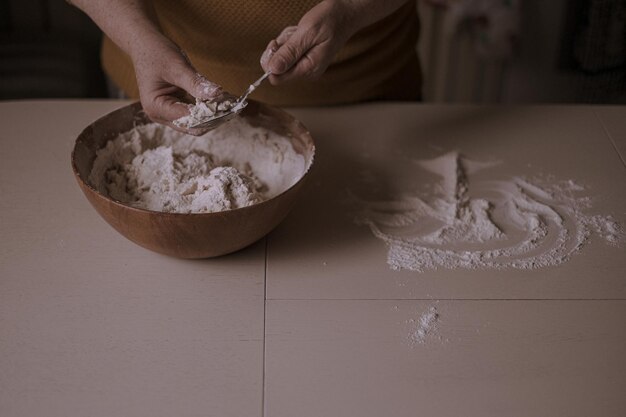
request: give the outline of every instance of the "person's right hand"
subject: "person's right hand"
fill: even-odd
[[[270,82],[274,85],[300,79],[306,79],[313,80],[319,78],[326,70],[335,56],[355,31],[354,16],[358,14],[352,2],[327,0],[320,2],[305,14],[300,20],[297,26],[291,26],[284,29],[278,36],[268,44],[261,58],[261,65],[266,72],[271,71]]]
[[[142,48],[131,56],[135,70],[142,105],[145,112],[151,120],[167,125],[177,130],[196,135],[200,135],[207,132],[196,129],[185,129],[173,124],[174,120],[189,114],[188,105],[185,101],[186,96],[191,96],[205,100],[214,100],[223,94],[222,87],[208,80],[197,72],[180,49],[172,42],[164,38]]]

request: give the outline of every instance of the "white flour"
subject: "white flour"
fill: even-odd
[[[623,237],[622,228],[609,216],[589,216],[583,212],[590,207],[590,199],[574,196],[584,189],[572,181],[560,182],[554,181],[538,186],[538,182],[517,177],[503,181],[483,181],[470,184],[469,175],[495,165],[470,161],[453,152],[432,160],[417,162],[421,168],[437,175],[441,178],[432,195],[412,195],[389,201],[361,201],[362,209],[356,219],[358,223],[369,226],[374,235],[388,244],[388,262],[391,268],[421,271],[440,268],[511,268],[528,269],[561,264],[584,245],[591,233],[595,233],[614,245]]]
[[[431,306],[428,310],[421,315],[417,321],[412,319],[408,321],[411,323],[413,323],[417,326],[410,332],[409,337],[410,341],[414,343],[424,343],[427,335],[435,330],[439,317],[436,307]]]
[[[104,148],[99,150],[88,181],[100,192],[126,204],[155,211],[186,213],[215,212],[248,206],[273,197],[285,191],[297,182],[305,173],[308,167],[303,156],[295,152],[289,139],[266,129],[251,126],[243,118],[236,118],[201,137],[190,136],[158,124],[149,124],[137,127],[108,142]]]
[[[196,98],[196,104],[188,106],[189,114],[173,121],[176,126],[184,128],[190,128],[212,118],[220,116],[226,113],[230,110],[234,108],[235,105],[233,101],[228,99],[220,101],[207,101]]]

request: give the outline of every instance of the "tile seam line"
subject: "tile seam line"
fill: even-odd
[[[362,298],[358,299],[354,298],[272,298],[265,300],[270,302],[275,301],[394,301],[398,302],[409,301],[429,301],[433,302],[442,301],[546,301],[553,302],[557,301],[568,302],[577,301],[581,302],[588,301],[626,301],[626,298]]]
[[[265,396],[266,374],[266,330],[267,308],[267,286],[268,256],[269,236],[266,236],[265,241],[264,271],[263,294],[263,335],[262,358],[262,381],[261,416],[264,417],[265,415]]]
[[[603,129],[609,141],[616,152],[623,165],[626,167],[626,161],[620,152],[614,139],[611,134],[608,130],[602,118],[595,109],[592,109],[593,112]]]

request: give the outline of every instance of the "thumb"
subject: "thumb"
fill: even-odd
[[[262,55],[260,61],[261,66],[265,72],[269,71],[268,65],[271,59],[274,54],[293,34],[297,30],[297,26],[289,26],[282,31],[277,38],[270,41]]]
[[[276,51],[271,57],[267,65],[270,71],[275,75],[280,75],[290,70],[308,51],[313,45],[314,38],[310,36],[310,32],[302,30],[299,27]]]
[[[193,96],[193,97],[205,100],[212,100],[217,98],[223,94],[223,90],[221,86],[210,81],[202,75],[197,72],[191,65],[185,63],[176,67],[174,72],[170,75],[171,79],[169,81],[173,84],[183,89]]]

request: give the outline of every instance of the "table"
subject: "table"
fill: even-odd
[[[536,106],[504,107],[401,104],[372,104],[335,108],[289,110],[309,127],[318,147],[314,168],[302,197],[286,221],[265,239],[238,253],[217,259],[185,261],[154,254],[127,241],[104,222],[89,205],[73,179],[69,156],[77,133],[94,119],[123,105],[123,101],[56,101],[0,102],[0,363],[0,416],[36,416],[327,416],[555,416],[626,416],[626,259],[623,246],[609,246],[596,239],[562,266],[533,270],[480,270],[392,271],[386,264],[386,247],[365,228],[354,223],[345,197],[363,175],[375,175],[402,188],[411,175],[399,161],[457,149],[477,159],[505,161],[498,170],[526,175],[541,173],[583,181],[593,196],[593,209],[626,225],[626,107],[576,106]],[[409,338],[420,315],[435,305],[439,314],[437,329],[421,344]]]

